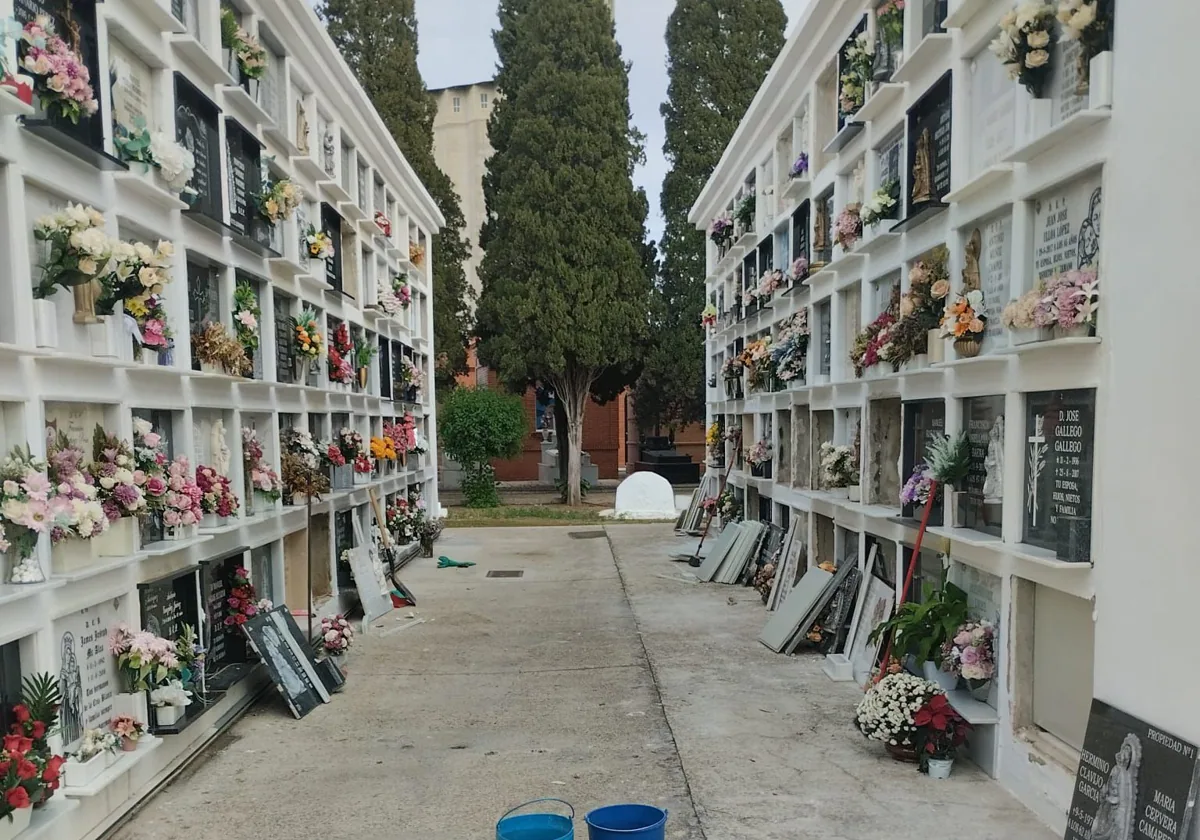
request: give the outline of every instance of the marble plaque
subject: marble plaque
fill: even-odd
[[[1031,393],[1027,395],[1024,464],[1025,483],[1023,512],[1024,542],[1054,551],[1058,559],[1073,562],[1090,562],[1092,486],[1094,450],[1095,391],[1091,389]]]
[[[968,160],[970,178],[997,163],[1012,150],[1015,142],[1015,120],[1016,86],[1009,78],[1002,64],[985,51],[970,61],[970,115],[971,125]]]
[[[981,353],[987,354],[1007,345],[1007,339],[1001,321],[1001,313],[1010,300],[1010,281],[1012,265],[1012,215],[1005,214],[985,222],[976,228],[970,228],[965,231],[965,243],[967,247],[975,230],[980,232],[979,279],[984,301],[984,314],[987,319]]]
[[[911,211],[932,202],[942,202],[951,187],[952,95],[952,79],[949,71],[932,86],[908,112],[907,162],[909,174],[905,205]],[[914,190],[922,184],[928,185],[929,197],[914,201]]]
[[[903,455],[903,468],[901,472],[901,484],[908,481],[917,463],[927,463],[927,455],[929,444],[945,433],[945,402],[939,399],[904,403],[904,420],[902,449]],[[942,493],[931,511],[930,521],[936,523],[941,521]],[[903,515],[909,517],[922,515],[922,510],[910,505],[903,508]]]
[[[878,149],[878,168],[879,176],[876,188],[882,188],[891,181],[901,182],[901,155],[903,143],[902,135],[896,135]],[[892,215],[894,215],[897,208],[893,208]]]
[[[47,402],[45,408],[45,423],[47,430],[64,432],[71,443],[82,450],[90,461],[92,451],[94,430],[97,424],[104,426],[105,413],[104,406],[90,403],[73,403]]]
[[[810,201],[804,200],[793,214],[791,229],[791,262],[802,256],[810,260],[809,241],[809,227]]]
[[[1001,396],[982,396],[963,400],[963,425],[968,437],[970,452],[969,468],[964,489],[966,493],[964,515],[964,523],[968,528],[999,537],[1001,533],[1003,504],[1004,440],[1004,420],[1005,398]]]
[[[1041,280],[1055,273],[1098,263],[1100,255],[1101,215],[1102,211],[1101,172],[1097,171],[1034,199],[1034,274]]]
[[[829,376],[831,372],[831,305],[827,302],[817,305],[818,326],[820,341],[820,353],[819,374]]]
[[[1045,94],[1050,98],[1052,103],[1051,116],[1052,124],[1057,124],[1067,119],[1087,107],[1089,95],[1077,93],[1076,89],[1079,82],[1078,66],[1077,62],[1083,45],[1078,41],[1066,41],[1056,40],[1051,55],[1052,67]]]
[[[895,291],[901,284],[899,275],[891,275],[872,282],[871,311],[876,314],[884,312],[890,305]],[[858,333],[857,327],[851,334]]]
[[[112,87],[113,121],[129,130],[133,129],[140,118],[152,132],[156,127],[153,111],[153,74],[149,66],[119,41],[110,38],[109,45],[109,64]]]
[[[63,700],[60,710],[60,728],[64,745],[69,748],[78,742],[85,729],[99,728],[114,716],[114,696],[122,691],[116,660],[107,647],[108,633],[121,620],[121,598],[90,606],[57,619],[53,625],[53,639],[57,647],[59,685]]]
[[[949,569],[948,579],[967,593],[968,614],[972,620],[986,620],[998,627],[1001,615],[1002,578],[959,562],[951,562]]]
[[[221,158],[218,127],[219,111],[214,104],[178,72],[175,77],[176,99],[175,128],[176,141],[193,153],[195,166],[190,186],[198,193],[191,209],[219,221],[223,221],[223,206],[220,184]]]

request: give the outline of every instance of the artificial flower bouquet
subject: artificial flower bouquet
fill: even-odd
[[[903,43],[903,25],[905,0],[885,0],[885,2],[876,9],[876,24],[884,43],[891,49],[899,49]]]
[[[70,442],[64,432],[47,429],[47,477],[56,490],[49,500],[52,523],[50,530],[52,542],[56,544],[74,538],[89,540],[106,532],[109,526],[109,520],[98,498],[98,492],[93,478],[84,469],[84,451]]]
[[[306,253],[310,259],[319,260],[331,259],[335,255],[332,239],[325,231],[318,229],[310,223],[303,234],[303,240]]]
[[[61,783],[61,768],[64,761],[62,756],[51,755],[48,748],[38,748],[32,739],[18,734],[4,735],[0,748],[0,788],[5,794],[0,800],[0,823],[19,823],[27,827],[34,806],[42,803],[49,792],[56,790]]]
[[[134,436],[133,449],[133,463],[136,477],[139,472],[147,478],[142,486],[148,509],[153,510],[161,510],[165,502],[165,498],[169,488],[166,475],[169,462],[164,447],[164,442],[161,435],[154,431],[151,423],[143,418],[133,417]]]
[[[282,483],[280,477],[267,460],[261,443],[258,439],[256,430],[249,427],[242,428],[244,464],[250,491],[261,496],[267,501],[273,503],[282,496]]]
[[[233,574],[231,591],[227,599],[227,614],[223,620],[226,627],[239,627],[251,618],[258,614],[258,596],[254,587],[250,580],[250,572],[242,566],[235,570]]]
[[[400,544],[406,544],[412,541],[416,535],[416,525],[423,512],[418,506],[411,504],[404,498],[398,498],[387,508],[385,516],[387,527],[393,538]]]
[[[40,583],[45,579],[35,555],[39,535],[49,531],[53,519],[50,503],[56,492],[47,475],[47,463],[34,457],[27,446],[14,448],[0,465],[0,554],[14,549],[15,561],[9,576],[9,583]]]
[[[892,213],[898,202],[899,184],[898,180],[892,179],[878,189],[863,203],[860,213],[861,225],[873,227],[884,219],[892,217]]]
[[[708,303],[701,312],[701,320],[702,326],[706,329],[711,329],[716,326],[718,314],[716,306],[712,303]]]
[[[739,521],[741,517],[742,507],[736,498],[732,490],[728,488],[722,492],[717,501],[716,509],[723,522]]]
[[[109,652],[116,657],[118,666],[124,679],[126,690],[131,693],[147,691],[180,677],[181,664],[178,655],[175,642],[155,635],[147,631],[134,631],[127,624],[119,623],[109,632],[108,643]]]
[[[819,450],[819,459],[822,485],[827,489],[842,488],[858,484],[859,476],[858,466],[852,447],[845,445],[836,445],[829,442],[823,442]]]
[[[928,501],[933,484],[933,473],[927,464],[921,462],[916,464],[911,475],[906,482],[899,495],[899,500],[902,506],[910,506],[923,507]]]
[[[861,205],[857,203],[850,203],[845,206],[839,214],[833,226],[834,241],[848,252],[860,238],[863,231],[863,223],[860,213]]]
[[[409,261],[415,266],[419,267],[423,265],[425,257],[425,248],[421,245],[417,243],[411,243],[409,246]]]
[[[70,288],[97,280],[113,270],[110,266],[113,244],[105,229],[105,219],[102,213],[89,206],[68,203],[65,209],[35,219],[33,231],[36,241],[48,243],[49,253],[41,264],[41,277],[34,289],[34,299],[44,299],[53,294],[55,287]]]
[[[787,275],[790,282],[794,284],[804,281],[809,277],[810,269],[810,265],[807,258],[802,256],[794,260],[790,267]]]
[[[771,349],[771,355],[776,375],[781,382],[791,383],[804,377],[806,370],[807,352],[810,336],[807,314],[808,310],[804,306],[780,324],[778,336]]]
[[[172,349],[174,333],[171,328],[166,310],[163,296],[158,294],[125,299],[125,314],[133,318],[139,328],[141,349],[152,351],[156,357],[161,353]]]
[[[39,15],[23,26],[18,47],[21,54],[20,67],[34,77],[34,90],[43,109],[52,117],[68,120],[73,124],[78,124],[81,117],[90,118],[98,111],[99,105],[91,85],[90,72],[80,53],[78,43],[69,43],[57,33],[53,20],[48,15]]]
[[[759,440],[746,452],[746,460],[754,467],[762,466],[770,461],[772,456],[772,452],[770,444],[765,440]]]
[[[281,441],[284,451],[298,457],[304,465],[312,469],[316,469],[320,466],[322,455],[322,450],[308,430],[292,428],[286,428],[281,433]]]
[[[152,167],[156,168],[169,189],[187,199],[196,195],[196,191],[188,186],[194,173],[195,161],[193,154],[185,147],[173,140],[171,136],[163,132],[151,132],[142,116],[134,118],[132,127],[121,124],[115,125],[113,143],[122,161],[140,163],[147,172]]]
[[[726,247],[732,242],[734,233],[734,223],[731,217],[727,214],[723,214],[713,219],[710,224],[709,229],[709,239],[720,248]]]
[[[165,495],[163,505],[163,523],[167,530],[167,539],[182,539],[189,534],[191,527],[198,524],[203,514],[201,507],[202,490],[190,473],[190,465],[186,456],[180,456],[168,464],[166,478],[168,489]]]
[[[305,308],[293,321],[293,327],[296,339],[296,350],[302,358],[312,361],[317,359],[322,355],[324,339],[319,329],[320,321],[315,309]]]
[[[941,653],[941,664],[942,670],[958,675],[975,686],[991,680],[995,674],[995,627],[988,621],[969,621],[960,625],[953,636],[944,643]]]
[[[393,279],[393,291],[402,309],[407,309],[410,305],[412,301],[412,289],[409,283],[406,275],[398,274]]]
[[[964,341],[981,342],[986,325],[986,318],[983,314],[983,295],[981,290],[974,289],[964,293],[957,293],[946,304],[940,326],[940,333],[943,338],[952,339],[956,342]]]
[[[111,719],[109,723],[110,730],[120,741],[122,750],[126,752],[136,751],[138,742],[146,733],[146,726],[129,715],[119,715]]]
[[[192,337],[192,353],[202,366],[207,366],[215,372],[222,371],[229,376],[244,376],[251,372],[253,363],[247,358],[243,344],[227,330],[223,324],[216,322],[206,322]]]
[[[809,171],[809,158],[806,152],[801,152],[797,157],[791,166],[789,172],[789,178],[794,180],[805,176]]]
[[[1090,61],[1097,55],[1111,48],[1111,22],[1099,0],[1059,0],[1057,18],[1061,25],[1060,42],[1078,41],[1081,47],[1078,57],[1076,94],[1086,94],[1090,86]]]
[[[887,675],[870,687],[856,709],[855,722],[860,732],[869,739],[881,741],[890,747],[909,748],[913,747],[917,729],[915,718],[917,712],[932,698],[942,693],[936,684],[906,672],[900,672]]]
[[[331,442],[325,447],[323,462],[326,466],[335,469],[346,466],[347,461],[337,442]]]
[[[768,301],[775,291],[780,288],[783,282],[783,272],[779,270],[766,269],[760,279],[757,290],[757,295],[760,300],[764,301]]]
[[[409,358],[402,359],[401,372],[402,381],[413,391],[410,401],[416,401],[419,397],[420,391],[423,385],[424,379],[424,375],[419,367]]]
[[[1099,303],[1099,289],[1098,274],[1094,265],[1083,269],[1074,269],[1055,274],[1006,306],[1001,316],[1001,323],[1009,329],[1016,330],[1056,327],[1065,331],[1073,331],[1086,327],[1089,332],[1095,327]]]
[[[265,221],[272,225],[282,221],[289,220],[299,207],[304,197],[303,189],[294,182],[286,178],[275,180],[269,180],[258,197],[257,205],[261,216]]]
[[[265,75],[267,68],[266,52],[257,39],[239,24],[233,10],[227,6],[222,5],[220,12],[221,36],[222,48],[229,50],[236,60],[239,71],[244,78],[258,81]]]
[[[185,709],[192,701],[192,692],[185,689],[181,680],[170,680],[168,683],[152,690],[149,695],[149,701],[154,709],[157,723],[161,726],[170,726],[176,724],[183,715]]]
[[[98,314],[110,315],[118,302],[124,302],[140,325],[148,315],[147,300],[154,295],[160,295],[171,280],[170,268],[174,253],[173,243],[166,241],[159,241],[154,249],[142,242],[128,242],[112,239],[110,253],[111,261],[107,269],[99,274],[100,290],[95,307]]]
[[[734,221],[743,234],[754,230],[757,205],[757,196],[753,191],[742,196],[736,205],[734,213]]]
[[[373,465],[369,456],[365,453],[361,453],[353,459],[352,465],[356,481],[369,477],[373,470]]]
[[[327,353],[329,381],[348,385],[354,380],[354,345],[351,339],[349,328],[346,323],[342,322],[334,329],[331,343]]]
[[[328,656],[344,656],[352,645],[354,638],[354,632],[351,625],[340,613],[339,614],[331,617],[327,616],[322,618],[321,623],[322,645]]]
[[[349,427],[343,427],[339,430],[335,442],[344,458],[348,462],[352,461],[361,454],[365,453],[363,437],[360,433]]]
[[[768,335],[747,344],[741,356],[747,375],[747,383],[751,388],[760,389],[768,389],[774,376],[774,368],[771,362],[771,350],[772,342]]]
[[[392,222],[383,211],[376,211],[374,215],[374,222],[380,229],[385,237],[390,237],[392,233]]]
[[[370,440],[370,449],[371,455],[380,461],[392,461],[396,460],[398,456],[395,443],[392,438],[385,436],[373,436]]]
[[[204,515],[224,519],[236,515],[240,505],[240,500],[232,490],[229,478],[220,474],[212,467],[201,465],[196,469],[196,483],[201,491],[200,507]]]
[[[132,445],[107,432],[97,423],[93,433],[93,460],[88,469],[97,486],[97,498],[111,526],[126,517],[134,517],[146,511],[148,506],[145,489],[149,479],[146,473],[137,468]]]
[[[857,335],[850,354],[856,377],[861,378],[866,370],[880,363],[894,359],[894,327],[897,322],[898,296],[894,294],[892,304]]]
[[[235,287],[233,301],[233,320],[236,337],[248,355],[259,347],[259,323],[261,316],[261,310],[257,295],[253,286],[244,281],[239,281]]]
[[[1050,47],[1056,12],[1054,5],[1040,0],[1027,0],[1003,16],[1000,21],[1000,34],[989,44],[989,49],[1003,64],[1010,78],[1021,83],[1034,98],[1040,98],[1051,73],[1051,56]]]
[[[874,45],[868,32],[863,30],[844,49],[839,91],[839,108],[841,116],[848,117],[857,112],[864,103],[867,83],[871,80],[874,58]]]
[[[120,741],[113,732],[96,729],[85,729],[75,750],[67,758],[62,769],[71,786],[84,786],[90,783],[109,765],[109,761],[120,749]]]

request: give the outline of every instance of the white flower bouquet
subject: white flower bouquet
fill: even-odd
[[[911,746],[913,736],[916,732],[914,716],[932,697],[943,693],[936,684],[911,674],[902,672],[887,676],[871,687],[857,707],[855,714],[855,723],[865,737],[894,746]]]
[[[1045,84],[1050,74],[1050,54],[1051,33],[1056,17],[1056,8],[1049,3],[1038,0],[1026,0],[1000,20],[1000,33],[988,48],[1004,65],[1012,79],[1020,82],[1034,98],[1040,98]]]

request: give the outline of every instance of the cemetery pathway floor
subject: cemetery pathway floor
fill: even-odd
[[[695,540],[677,540],[668,525],[608,526],[606,538],[571,538],[598,528],[460,529],[446,531],[437,553],[479,564],[469,570],[435,569],[436,560],[418,559],[402,574],[421,604],[389,614],[356,643],[347,688],[332,701],[299,722],[270,694],[113,835],[118,840],[248,840],[266,837],[345,837],[357,840],[492,840],[496,819],[511,806],[542,796],[565,798],[577,808],[576,838],[588,837],[581,814],[606,803],[645,802],[669,809],[668,840],[898,840],[939,836],[970,840],[1051,840],[1055,835],[973,765],[957,767],[951,780],[937,783],[885,757],[879,745],[863,740],[850,723],[857,690],[824,677],[818,656],[778,657],[756,641],[766,613],[754,590],[683,582],[688,566],[669,561],[670,554],[694,550]],[[522,570],[521,578],[487,578],[489,570]],[[410,612],[427,621],[398,632]]]

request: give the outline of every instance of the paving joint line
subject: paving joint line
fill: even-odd
[[[637,668],[642,663],[632,663],[620,665],[606,665],[533,669],[523,669],[499,671],[436,672],[367,672],[357,671],[358,675],[377,677],[456,676],[496,676],[593,671],[603,670]]]
[[[707,834],[695,800],[689,777],[679,747],[671,720],[664,703],[662,691],[656,667],[647,649],[640,621],[631,601],[625,576],[618,559],[618,552],[612,540],[612,534],[605,527],[605,535],[626,603],[633,619],[637,635],[658,701],[684,783],[684,787],[687,799],[690,805],[702,840],[707,840]]]

